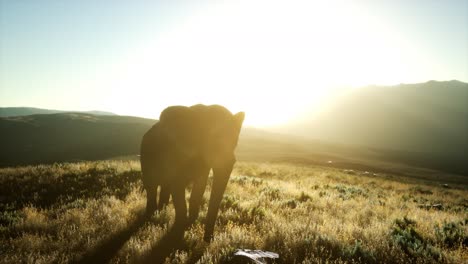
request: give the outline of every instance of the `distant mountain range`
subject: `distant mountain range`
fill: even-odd
[[[384,149],[387,156],[405,160],[419,160],[417,162],[438,164],[442,167],[458,167],[467,173],[468,155],[468,84],[458,81],[430,81],[425,83],[415,84],[405,84],[393,86],[372,86],[356,89],[338,99],[325,111],[315,118],[284,127],[278,131],[325,141],[346,144],[364,146],[376,149]]]
[[[39,114],[45,114],[68,113],[82,113],[98,115],[117,115],[115,114],[110,112],[100,111],[71,111],[57,110],[45,109],[29,107],[0,107],[0,117],[4,117],[23,116]]]

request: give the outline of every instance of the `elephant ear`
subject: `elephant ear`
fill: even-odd
[[[236,125],[236,127],[240,130],[242,126],[243,122],[245,118],[245,113],[243,112],[239,112],[234,115],[234,121]]]
[[[177,150],[180,153],[188,157],[192,157],[196,155],[199,149],[199,142],[198,138],[200,127],[196,112],[191,109],[191,108],[183,106],[172,106],[167,108],[161,113],[159,122],[169,142],[170,146]]]

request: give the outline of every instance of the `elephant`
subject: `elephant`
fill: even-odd
[[[184,106],[170,106],[162,111],[158,122],[145,133],[142,140],[140,152],[143,185],[147,196],[146,213],[150,215],[157,210],[161,210],[168,202],[171,195],[173,201],[176,215],[173,227],[181,230],[182,234],[187,226],[193,223],[198,217],[209,173],[213,170],[213,180],[205,225],[204,240],[208,242],[212,239],[216,220],[221,201],[236,160],[234,153],[245,116],[245,112],[240,112],[234,115],[224,107],[219,105],[205,105],[199,104],[188,107]],[[192,184],[189,202],[189,210],[187,218],[187,206],[185,198],[185,189]],[[156,199],[158,186],[160,189],[158,202]]]

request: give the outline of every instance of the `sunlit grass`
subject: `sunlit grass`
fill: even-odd
[[[209,195],[208,187],[200,218],[186,233],[183,244],[167,256],[166,263],[208,263],[231,262],[235,248],[265,249],[279,253],[280,258],[276,263],[338,263],[351,262],[374,263],[429,263],[434,262],[461,263],[467,260],[468,224],[466,189],[458,189],[398,182],[387,175],[371,175],[351,174],[338,169],[287,164],[241,163],[236,165],[222,203],[213,241],[209,244],[202,242],[203,226]],[[0,228],[2,263],[43,263],[76,261],[109,239],[113,239],[141,216],[146,201],[139,178],[139,163],[135,161],[102,161],[0,169],[1,203]],[[111,259],[112,263],[129,263],[143,261],[174,222],[174,208],[170,206],[131,232]],[[442,204],[434,209],[424,205]]]

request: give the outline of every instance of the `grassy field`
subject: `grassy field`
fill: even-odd
[[[281,256],[276,263],[461,263],[468,261],[468,191],[466,182],[446,185],[415,180],[402,182],[392,174],[355,171],[311,165],[298,165],[281,163],[239,162],[236,166],[224,197],[215,231],[214,241],[210,244],[202,242],[204,219],[209,191],[208,186],[200,219],[185,234],[184,241],[173,248],[164,243],[167,231],[174,219],[174,211],[172,206],[148,220],[143,218],[145,195],[141,188],[139,163],[135,160],[70,163],[0,169],[0,263],[63,263],[67,262],[100,263],[108,261],[115,263],[165,262],[170,263],[236,263],[232,253],[238,248],[261,249],[276,252]]]

